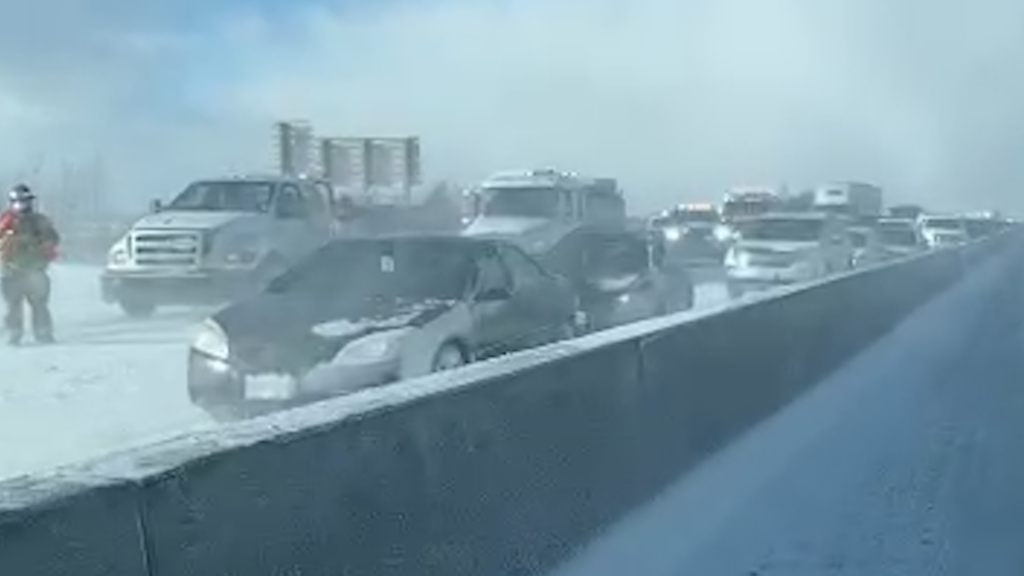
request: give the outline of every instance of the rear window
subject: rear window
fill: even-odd
[[[868,233],[861,231],[856,231],[856,230],[849,233],[851,241],[854,247],[858,248],[862,248],[866,247],[868,243],[869,237]]]
[[[803,219],[776,219],[759,219],[742,222],[737,227],[737,231],[741,239],[750,240],[779,241],[806,242],[815,242],[821,239],[825,224],[823,220],[809,218]]]
[[[595,235],[586,239],[586,244],[584,248],[584,271],[587,278],[611,277],[641,272],[647,268],[649,260],[648,244],[644,239],[631,236],[607,236]]]
[[[905,228],[901,227],[897,228],[884,228],[879,231],[881,243],[892,246],[903,246],[910,247],[918,244],[918,237],[916,233],[913,229]]]
[[[963,221],[958,218],[928,218],[923,221],[923,227],[936,229],[958,231],[963,229]]]

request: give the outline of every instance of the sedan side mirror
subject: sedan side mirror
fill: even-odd
[[[477,294],[475,300],[478,302],[493,302],[509,300],[512,296],[511,290],[504,288],[492,288],[483,291]]]
[[[160,213],[163,209],[163,202],[159,199],[153,199],[150,203],[150,211],[153,213]]]

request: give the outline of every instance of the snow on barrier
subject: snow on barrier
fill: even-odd
[[[542,574],[613,521],[653,496],[696,464],[806,390],[1014,237],[1007,236],[988,243],[932,254],[707,314],[656,320],[436,376],[366,392],[62,471],[57,476],[0,484],[0,571],[21,576],[102,576],[461,575]]]

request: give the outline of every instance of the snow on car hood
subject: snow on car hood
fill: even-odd
[[[602,292],[621,292],[627,290],[639,280],[640,274],[628,274],[609,277],[598,278],[591,281],[591,285],[596,289]]]
[[[207,230],[219,228],[229,223],[244,219],[260,217],[262,215],[247,212],[219,211],[215,212],[193,211],[168,211],[146,215],[133,225],[133,229],[188,229]]]
[[[393,315],[383,318],[362,318],[358,319],[340,318],[317,324],[312,327],[311,331],[318,336],[331,339],[344,339],[358,336],[366,333],[406,327],[423,322],[425,313],[447,310],[455,303],[451,301],[428,301],[413,305],[400,307]]]
[[[333,313],[327,312],[321,307],[308,307],[306,303],[293,300],[281,302],[279,298],[257,298],[248,302],[236,304],[218,312],[219,322],[228,333],[233,344],[232,353],[245,366],[248,373],[304,373],[314,366],[331,360],[349,343],[377,332],[408,327],[413,328],[423,326],[452,309],[456,302],[444,301],[428,301],[409,303],[397,303],[384,302],[378,311],[371,307],[352,309],[352,313],[337,311]]]

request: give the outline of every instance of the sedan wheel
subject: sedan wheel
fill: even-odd
[[[457,368],[466,364],[467,361],[463,352],[458,346],[449,343],[443,345],[437,352],[434,357],[432,368],[432,372],[439,372]]]

